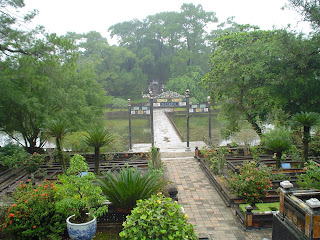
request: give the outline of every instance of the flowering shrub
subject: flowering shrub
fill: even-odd
[[[23,167],[24,165],[26,169],[29,173],[32,173],[39,169],[40,165],[44,162],[44,156],[41,155],[35,152],[33,154],[28,156],[22,163]]]
[[[310,143],[309,144],[309,148],[312,153],[316,156],[320,156],[320,131],[318,130],[316,134],[313,137]]]
[[[137,206],[132,210],[131,215],[127,216],[127,220],[123,224],[124,228],[120,235],[121,239],[126,240],[166,239],[182,240],[187,239],[194,240],[198,239],[194,231],[192,224],[188,223],[188,216],[182,212],[181,207],[176,202],[172,202],[172,199],[166,198],[160,194],[161,195],[154,195],[150,198],[145,200],[137,200]]]
[[[56,213],[55,206],[55,184],[47,181],[44,184],[33,187],[31,183],[26,184],[21,182],[14,195],[15,202],[8,210],[8,214],[2,227],[2,230],[10,233],[16,236],[20,239],[56,239],[64,233],[66,215]]]
[[[5,148],[0,151],[4,154],[1,156],[0,154],[0,164],[10,169],[13,168],[25,167],[28,172],[31,173],[39,169],[40,165],[44,162],[44,157],[36,152],[32,155],[28,153],[21,147],[11,144],[9,144],[2,148]]]
[[[305,163],[305,168],[304,166],[305,173],[298,176],[298,182],[297,182],[299,186],[307,188],[315,188],[320,190],[320,164],[313,161],[309,161],[308,163]]]
[[[227,152],[226,148],[222,147],[216,150],[201,150],[201,154],[204,156],[204,160],[210,164],[210,168],[211,168],[214,174],[216,174],[220,173],[226,161],[225,158],[225,154],[226,156]]]
[[[228,180],[230,189],[232,189],[236,195],[244,198],[247,203],[253,204],[257,202],[262,202],[262,199],[267,196],[267,192],[265,192],[273,186],[269,178],[270,172],[263,168],[257,168],[257,164],[252,161],[250,162],[244,162],[243,166],[240,170],[240,174],[235,173],[231,175],[230,179]]]

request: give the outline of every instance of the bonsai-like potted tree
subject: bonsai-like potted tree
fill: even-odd
[[[94,173],[88,172],[88,166],[83,156],[79,155],[74,155],[74,157],[70,159],[70,165],[65,174],[59,176],[59,180],[62,184],[57,187],[57,198],[62,200],[57,201],[57,211],[66,212],[70,212],[70,215],[67,219],[67,229],[71,239],[77,239],[90,240],[95,235],[97,224],[96,218],[107,212],[107,206],[102,206],[104,200],[106,200],[102,194],[101,188],[93,183],[95,177]]]

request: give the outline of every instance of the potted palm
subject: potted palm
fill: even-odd
[[[70,212],[70,216],[66,219],[68,232],[71,239],[76,239],[91,240],[95,234],[97,225],[96,218],[107,212],[107,206],[102,206],[103,201],[106,201],[105,197],[101,195],[101,188],[93,183],[95,175],[89,171],[86,175],[80,174],[89,170],[88,166],[84,158],[80,155],[74,155],[74,157],[70,159],[70,165],[65,174],[59,176],[59,180],[61,183],[57,188],[57,196],[59,200],[57,203],[57,210],[61,212]]]

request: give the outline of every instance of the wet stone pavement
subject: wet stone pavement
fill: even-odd
[[[179,204],[182,204],[189,219],[190,223],[195,224],[195,230],[200,237],[206,237],[213,240],[245,240],[249,239],[260,240],[271,240],[271,229],[255,230],[245,231],[236,218],[234,209],[227,207],[200,167],[198,161],[193,158],[195,146],[201,147],[205,145],[203,142],[190,142],[191,152],[186,152],[186,143],[182,142],[168,118],[166,116],[163,109],[155,109],[154,118],[155,146],[160,148],[161,156],[166,168],[166,174],[169,179],[177,185],[178,191]],[[149,151],[151,144],[133,144],[133,151]]]

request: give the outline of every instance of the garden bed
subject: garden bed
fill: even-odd
[[[212,173],[212,171],[209,165],[202,159],[198,157],[199,158],[197,158],[200,164],[200,166],[207,176],[210,181],[216,189],[223,200],[228,207],[238,206],[239,204],[243,204],[245,203],[244,199],[234,195],[234,194],[230,193],[229,189],[227,187],[226,178],[228,178],[228,172],[226,169],[223,171],[224,175],[224,178],[221,177]],[[275,189],[267,191],[269,195],[265,198],[264,197],[263,202],[275,202],[279,201],[279,195],[275,190],[277,189]]]
[[[246,210],[245,207],[249,205],[247,204],[240,204],[238,208],[236,210],[236,215],[240,221],[244,226],[247,229],[272,228],[273,215],[279,210],[279,202],[275,202],[273,203],[260,203],[256,204],[256,209],[252,210]]]

